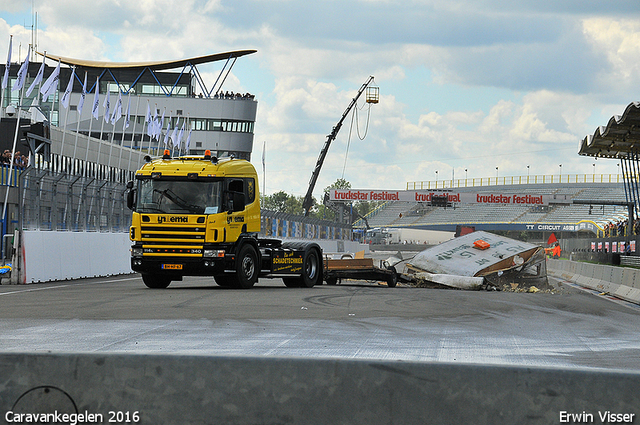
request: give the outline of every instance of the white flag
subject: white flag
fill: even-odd
[[[173,130],[171,136],[171,138],[173,142],[173,146],[174,148],[178,147],[179,143],[177,136],[178,128],[178,126],[176,125]]]
[[[42,81],[45,67],[45,63],[43,58],[43,61],[36,76],[34,80],[29,87],[26,92],[26,96],[29,97],[31,94],[34,88]]]
[[[50,75],[40,89],[40,92],[43,96],[43,102],[47,102],[48,97],[52,95],[56,91],[58,83],[60,70],[60,60],[57,66],[53,73]]]
[[[122,116],[122,102],[121,93],[119,89],[119,95],[111,117],[111,124],[115,124]]]
[[[185,125],[185,121],[187,120],[183,120],[183,123],[179,132],[178,136],[178,140],[177,144],[178,146],[181,144],[184,132]]]
[[[169,121],[165,136],[164,140],[164,144],[167,148],[168,147],[170,135],[170,123]]]
[[[98,75],[95,87],[94,98],[92,108],[92,115],[96,120],[99,119],[99,77]]]
[[[75,68],[76,67],[72,68],[72,72],[67,86],[65,91],[61,99],[61,102],[66,110],[69,106],[70,97],[73,87],[74,80],[75,76]]]
[[[147,100],[147,110],[145,120],[145,121],[148,125],[150,123],[152,118],[151,115],[150,109],[149,100]]]
[[[148,116],[149,118],[147,122],[147,134],[150,138],[153,136],[154,132],[155,118],[151,118],[150,109],[148,104]],[[155,112],[156,116],[157,114],[157,109]]]
[[[157,117],[157,108],[154,108],[154,116],[150,123],[148,125],[148,134],[151,138],[155,138],[155,132]]]
[[[77,107],[78,114],[80,115],[82,111],[85,100],[87,94],[86,90],[87,82],[87,74],[85,71],[85,76],[81,94]]]
[[[10,41],[7,60],[6,64],[2,81],[2,89],[6,89],[8,85],[9,72],[11,59],[12,41],[12,36],[10,36]]]
[[[130,116],[131,98],[129,93],[128,100],[128,105],[127,109],[126,114],[125,128],[129,128],[130,124]]]
[[[103,107],[105,108],[104,119],[105,123],[109,123],[110,115],[109,117],[110,103],[110,91],[108,85],[107,88],[107,94],[103,103]]]
[[[187,139],[185,143],[185,149],[188,154],[188,152],[190,147],[190,143],[191,133],[192,130],[190,129],[188,134]]]
[[[17,79],[13,86],[12,91],[16,91],[22,89],[23,86],[25,81],[28,69],[30,53],[30,47],[27,53],[27,55],[17,74]]]
[[[158,121],[156,128],[156,132],[155,132],[157,141],[160,141],[160,139],[162,128],[164,124],[165,115],[166,107],[163,111],[160,121]]]

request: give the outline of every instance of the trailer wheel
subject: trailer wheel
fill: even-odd
[[[157,289],[164,289],[168,287],[171,283],[171,279],[165,276],[143,273],[142,278],[144,283],[148,288]]]
[[[254,286],[258,279],[259,270],[257,253],[251,245],[246,244],[241,247],[236,259],[236,276],[238,287],[242,289],[248,289]]]
[[[392,273],[386,280],[388,287],[392,288],[396,287],[398,278],[396,269],[392,266],[388,267],[388,268]]]

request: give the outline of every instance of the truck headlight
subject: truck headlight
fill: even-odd
[[[141,248],[132,248],[131,251],[131,256],[134,257],[142,257],[143,255],[143,249]]]
[[[204,248],[203,257],[208,258],[213,258],[215,257],[220,258],[224,258],[225,254],[225,250],[224,250],[205,249]]]

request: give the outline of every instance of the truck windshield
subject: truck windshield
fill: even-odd
[[[156,180],[146,179],[139,181],[136,211],[142,213],[149,213],[182,214],[186,213],[195,214],[213,214],[222,212],[222,180],[210,181],[187,180],[183,181],[173,180]]]

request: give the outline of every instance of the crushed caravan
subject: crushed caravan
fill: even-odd
[[[543,248],[524,242],[481,231],[477,231],[448,241],[420,252],[406,263],[406,277],[412,277],[415,282],[421,280],[437,284],[462,289],[502,289],[507,285],[516,284],[526,287],[548,288],[546,261]]]

